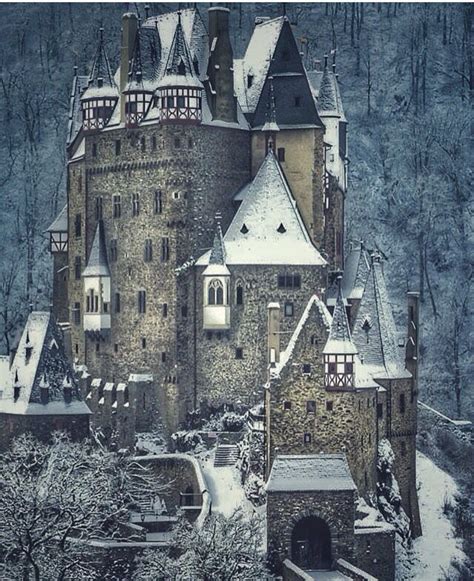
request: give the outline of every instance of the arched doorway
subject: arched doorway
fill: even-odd
[[[299,567],[306,569],[329,569],[331,566],[331,540],[329,528],[325,521],[315,516],[309,516],[303,518],[295,524],[292,534],[292,544],[291,549],[292,561]]]

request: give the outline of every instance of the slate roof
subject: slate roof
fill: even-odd
[[[82,126],[82,114],[80,102],[80,97],[82,93],[86,88],[88,84],[88,76],[75,74],[73,82],[73,86],[70,98],[69,113],[69,118],[67,134],[67,145],[73,142]]]
[[[32,312],[29,316],[21,337],[19,344],[5,383],[0,401],[0,413],[25,414],[39,415],[46,414],[91,414],[85,403],[80,400],[80,394],[73,375],[73,371],[65,355],[62,334],[49,312]],[[72,388],[72,399],[70,404],[65,402],[63,382],[67,375]],[[41,404],[40,384],[49,384],[49,404]],[[18,399],[14,401],[14,388],[16,384],[20,387],[20,393]]]
[[[351,243],[350,251],[345,260],[342,282],[342,293],[344,300],[349,299],[361,299],[370,270],[370,259],[367,251],[362,242],[357,243]],[[338,292],[338,285],[336,280],[327,291],[327,304],[331,306],[335,305]]]
[[[67,203],[52,223],[47,229],[46,232],[68,232],[68,208]]]
[[[346,121],[339,85],[338,76],[335,72],[328,69],[321,71],[308,71],[307,75],[316,104],[318,111],[322,117],[329,115],[334,115],[338,117],[344,122]],[[324,78],[324,87],[323,85]]]
[[[359,354],[365,366],[372,366],[371,373],[374,378],[392,378],[411,377],[410,373],[405,369],[404,356],[404,349],[398,346],[397,331],[391,309],[380,258],[375,256],[372,261],[372,265],[362,297],[354,324],[352,334],[353,340],[358,348]]]
[[[263,127],[262,126],[262,131],[268,131],[272,132],[279,131],[279,127],[277,123],[276,116],[276,106],[274,93],[273,78],[271,77],[269,78],[268,89],[267,108],[266,117],[266,121]]]
[[[342,284],[339,280],[338,289],[338,293],[333,315],[329,337],[323,351],[324,354],[357,354],[357,349],[352,341],[346,310],[345,304],[342,293]]]
[[[105,239],[105,234],[103,222],[101,219],[97,225],[95,234],[87,265],[82,274],[84,276],[110,276]]]
[[[304,225],[289,187],[278,162],[270,150],[250,186],[235,216],[224,237],[227,265],[240,264],[322,265],[327,264],[311,241]],[[197,261],[198,265],[208,265],[210,256],[210,250]]]
[[[103,36],[103,29],[101,28],[99,32],[99,39],[98,46],[88,80],[88,84],[87,88],[81,96],[81,99],[108,96],[118,97],[118,89],[115,82],[114,77],[106,51]]]
[[[327,64],[327,56],[318,96],[318,112],[323,113],[336,112],[337,108],[337,100],[333,81],[331,73],[329,71]]]
[[[153,91],[156,84],[159,72],[159,57],[160,51],[158,34],[156,29],[139,27],[136,36],[133,57],[130,64],[129,77],[126,90],[149,90]]]
[[[274,461],[266,488],[267,492],[299,492],[336,491],[355,491],[356,487],[351,475],[345,454],[316,454],[312,455],[293,455],[277,456]]]

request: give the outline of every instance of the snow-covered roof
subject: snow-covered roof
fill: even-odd
[[[274,461],[266,488],[267,492],[289,492],[334,491],[355,491],[356,487],[351,475],[345,454],[316,454],[312,455],[299,455],[277,456]]]
[[[368,253],[363,244],[362,242],[357,243],[351,243],[351,249],[345,261],[342,282],[342,292],[344,299],[361,299],[364,291],[365,286],[370,270],[370,259]],[[338,292],[338,285],[336,280],[327,291],[327,304],[331,306],[335,305]]]
[[[94,238],[87,265],[82,274],[84,276],[110,276],[110,272],[107,257],[104,228],[102,220],[98,220],[97,226]]]
[[[404,356],[404,350],[398,344],[398,337],[380,260],[376,255],[373,259],[371,268],[353,327],[352,337],[358,348],[358,352],[365,365],[372,367],[371,372],[374,378],[390,378],[411,377],[410,373],[405,369]]]
[[[255,111],[265,82],[278,39],[285,21],[285,17],[279,17],[271,20],[264,21],[256,25],[248,45],[243,59],[238,59],[234,60],[234,81],[236,94],[244,112],[245,113],[251,113]],[[252,82],[250,88],[247,81],[249,74],[252,78]]]
[[[115,83],[114,77],[107,54],[105,47],[102,27],[99,32],[99,40],[97,49],[91,70],[88,80],[87,88],[81,96],[81,99],[86,99],[104,97],[113,97],[118,98],[118,89]]]
[[[324,265],[326,262],[311,242],[287,182],[273,152],[270,151],[262,164],[224,237],[224,241],[227,265],[238,264]],[[210,256],[210,250],[197,260],[197,265],[208,265]]]
[[[90,414],[89,408],[80,400],[79,392],[72,375],[72,370],[65,354],[61,332],[53,320],[49,312],[32,312],[29,316],[21,337],[15,356],[8,372],[0,401],[0,413],[37,415],[48,414]],[[66,402],[64,395],[64,378],[68,376],[71,387],[71,403]],[[41,401],[41,386],[48,388],[48,403],[44,405]],[[19,388],[19,394],[15,401],[15,387]]]
[[[357,354],[357,349],[352,341],[345,305],[342,294],[341,281],[339,281],[338,288],[338,294],[332,320],[329,336],[323,351],[324,354]]]
[[[307,75],[316,104],[318,112],[322,118],[325,116],[335,116],[339,117],[341,121],[346,121],[340,90],[338,79],[338,75],[333,71],[326,68],[322,71],[308,71]]]
[[[329,331],[332,319],[330,314],[326,306],[320,298],[315,293],[309,300],[301,317],[285,350],[280,353],[280,359],[276,366],[270,370],[271,376],[276,377],[280,375],[282,371],[290,362],[293,356],[294,350],[301,333],[307,322],[312,316],[313,312],[318,318],[321,318],[328,332]]]
[[[67,204],[66,204],[52,223],[46,230],[48,232],[68,232],[68,208]]]

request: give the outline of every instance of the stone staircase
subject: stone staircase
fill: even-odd
[[[217,446],[215,455],[214,464],[215,467],[232,466],[234,465],[238,458],[238,446],[231,444],[221,444]]]

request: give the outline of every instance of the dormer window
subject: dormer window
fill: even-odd
[[[249,230],[245,223],[244,223],[241,228],[240,231],[241,233],[246,234],[250,231]]]
[[[286,233],[287,230],[286,229],[282,223],[281,222],[278,228],[277,227],[277,232],[280,232],[278,233],[282,234]]]
[[[253,84],[254,79],[254,75],[252,74],[248,74],[247,77],[247,88],[251,88]]]

